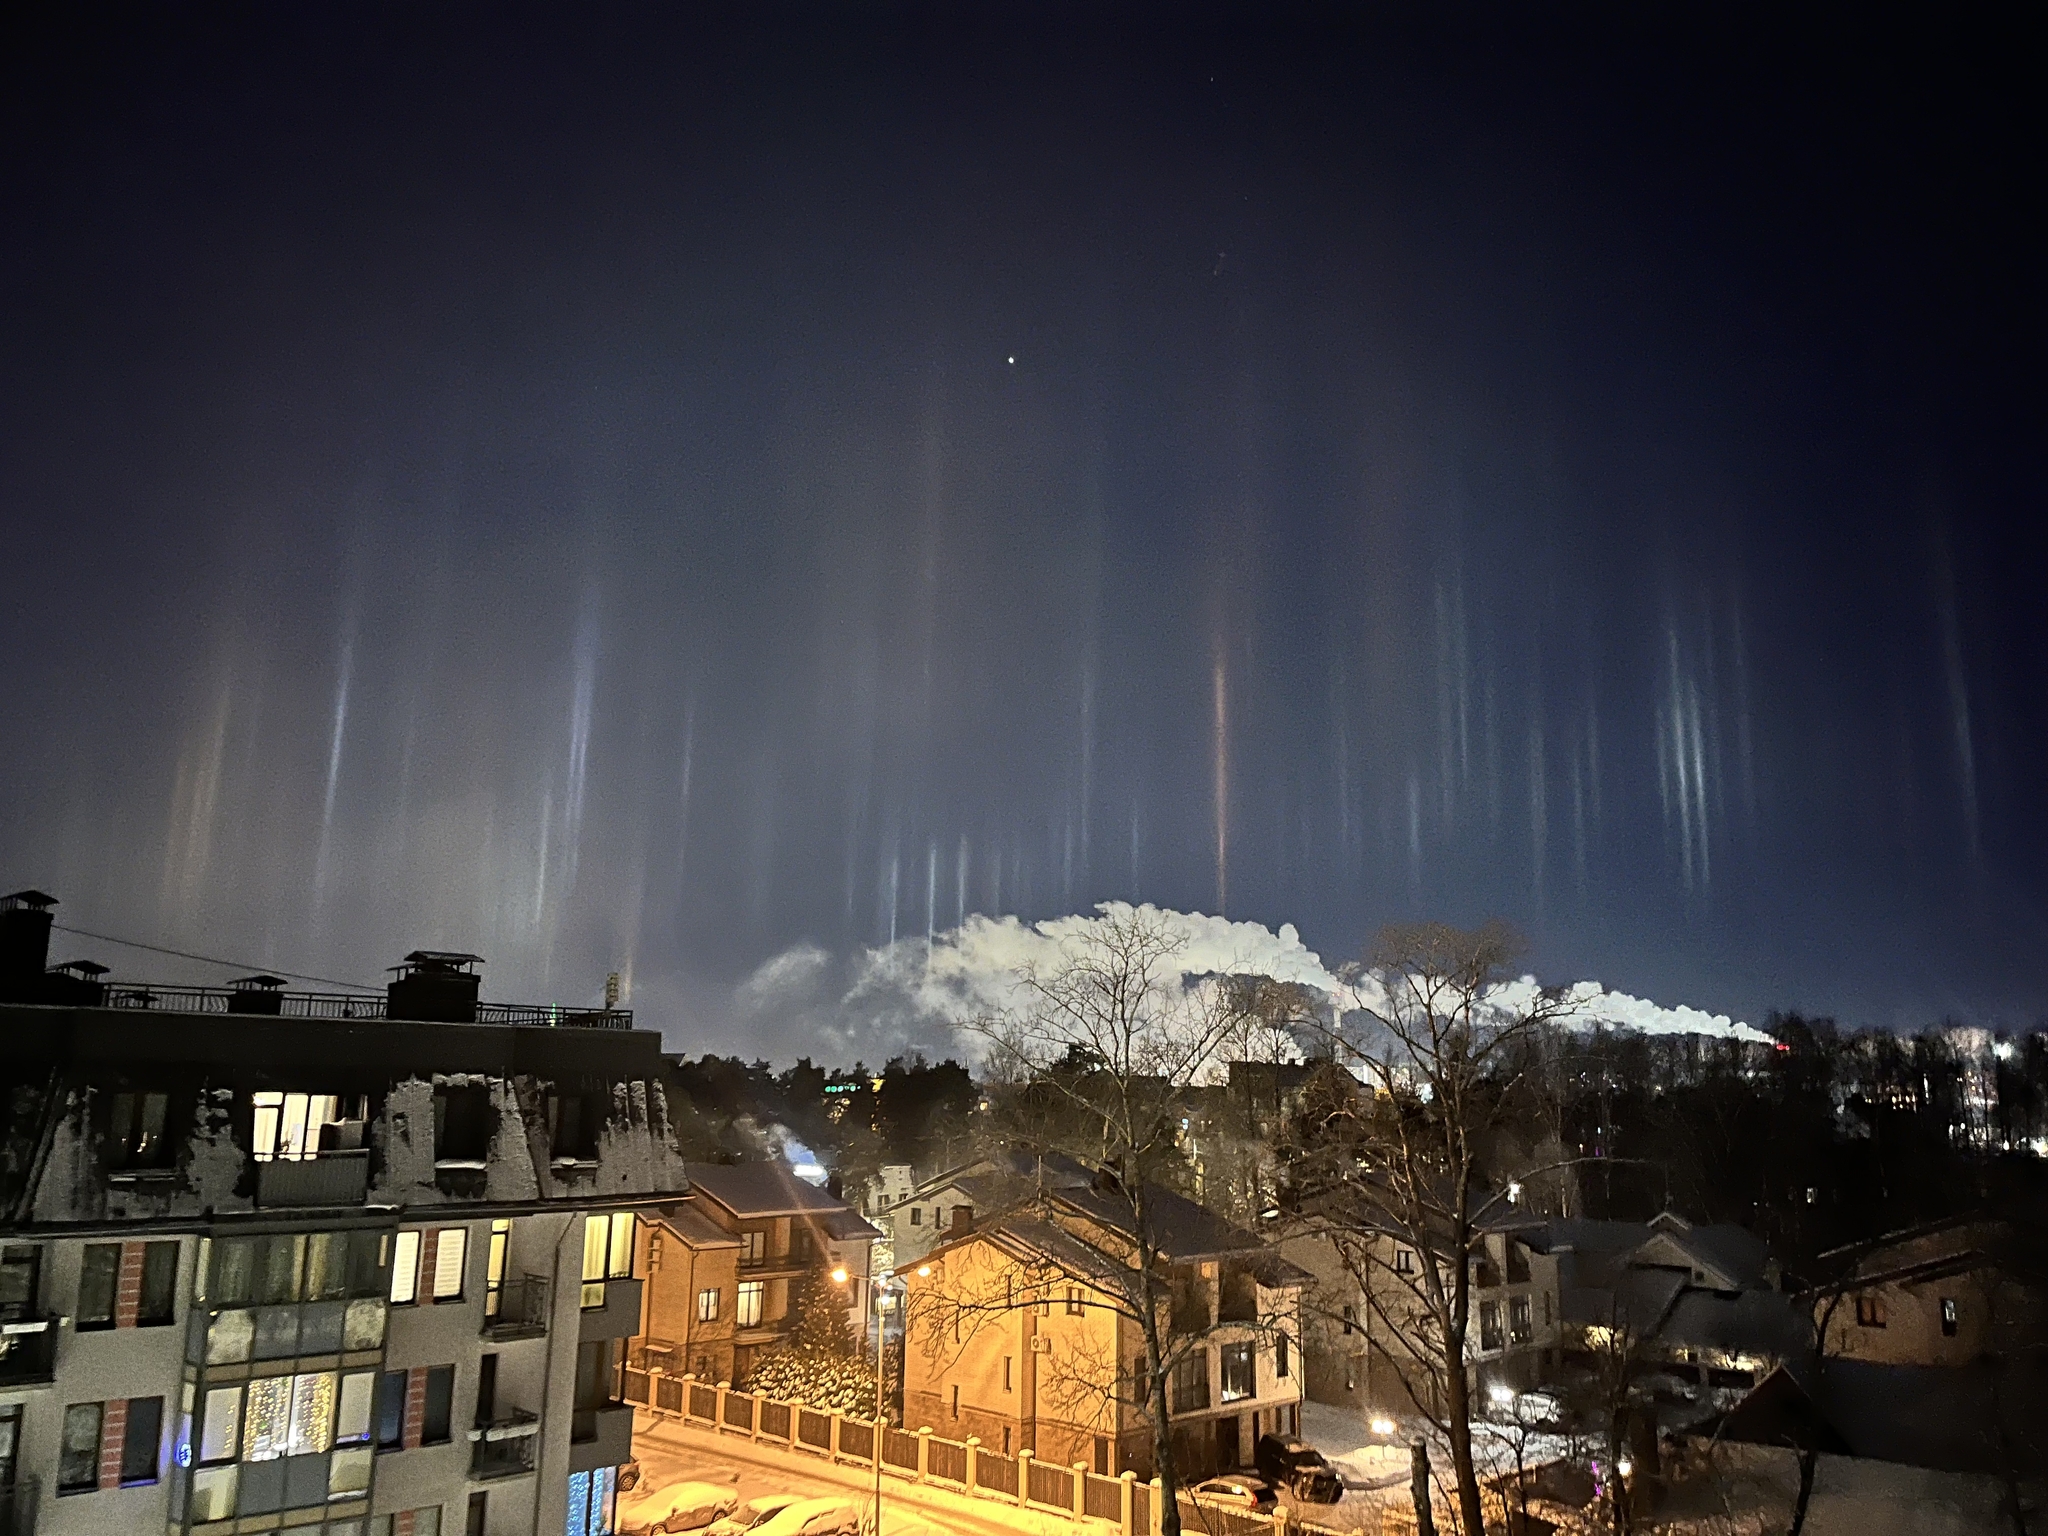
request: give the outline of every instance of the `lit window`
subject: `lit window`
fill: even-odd
[[[248,1384],[243,1432],[243,1459],[249,1461],[267,1461],[283,1456],[289,1436],[293,1377],[288,1375],[254,1379]]]
[[[740,1262],[744,1265],[758,1265],[764,1261],[766,1254],[766,1232],[755,1230],[740,1233],[741,1243]]]
[[[58,1474],[58,1493],[88,1492],[98,1486],[101,1432],[103,1404],[99,1402],[69,1404],[64,1415]]]
[[[1953,1337],[1957,1335],[1959,1324],[1959,1308],[1956,1299],[1944,1297],[1940,1299],[1940,1309],[1941,1329],[1944,1336]]]
[[[321,1127],[341,1121],[340,1100],[335,1096],[298,1093],[260,1092],[253,1093],[252,1153],[257,1161],[309,1159],[318,1156]]]
[[[1221,1397],[1223,1401],[1236,1401],[1254,1396],[1256,1392],[1253,1346],[1249,1341],[1224,1345],[1220,1352],[1221,1380]]]
[[[1081,1316],[1085,1312],[1080,1289],[1076,1287],[1068,1287],[1066,1294],[1066,1311],[1069,1316]]]
[[[435,1302],[461,1299],[464,1286],[467,1230],[461,1227],[440,1229],[437,1237],[431,1294]]]
[[[209,1389],[205,1396],[198,1459],[203,1463],[229,1462],[236,1459],[239,1452],[243,1388],[237,1385]]]
[[[391,1273],[390,1299],[393,1304],[413,1303],[417,1298],[420,1257],[420,1232],[416,1230],[402,1230],[397,1233]]]
[[[614,1279],[631,1278],[633,1269],[636,1216],[632,1211],[613,1213],[610,1219],[610,1250],[606,1277]]]
[[[485,1318],[494,1319],[500,1316],[511,1221],[507,1219],[493,1220],[487,1254]]]
[[[335,1414],[337,1378],[334,1372],[317,1372],[296,1375],[292,1379],[291,1407],[286,1449],[289,1455],[319,1454],[331,1449]]]
[[[334,1439],[337,1444],[349,1444],[367,1441],[370,1433],[376,1375],[375,1371],[357,1371],[341,1377],[335,1418]]]
[[[1885,1328],[1885,1313],[1882,1299],[1875,1295],[1859,1295],[1856,1299],[1856,1313],[1857,1323],[1861,1326],[1871,1328]]]
[[[1501,1324],[1500,1306],[1495,1302],[1482,1302],[1480,1309],[1480,1348],[1485,1351],[1499,1350],[1505,1346]]]
[[[761,1322],[766,1286],[764,1281],[740,1282],[737,1295],[736,1324],[742,1328],[758,1326]]]
[[[1530,1300],[1526,1295],[1511,1297],[1509,1304],[1509,1330],[1511,1341],[1517,1344],[1529,1343],[1533,1337],[1533,1324]]]
[[[721,1293],[720,1288],[707,1288],[699,1291],[697,1310],[698,1321],[707,1323],[716,1321],[720,1313]]]
[[[582,1307],[601,1307],[604,1303],[604,1282],[608,1279],[630,1278],[632,1273],[635,1218],[632,1212],[619,1212],[609,1216],[593,1215],[586,1218],[582,1266]]]

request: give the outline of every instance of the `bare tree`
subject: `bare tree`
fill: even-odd
[[[993,1075],[1036,1104],[1035,1124],[1058,1131],[1062,1150],[1100,1171],[1092,1187],[1037,1195],[1039,1258],[1016,1271],[1022,1294],[964,1280],[940,1289],[927,1337],[967,1336],[977,1320],[1025,1303],[1038,1304],[1063,1277],[1079,1275],[1090,1287],[1086,1305],[1107,1308],[1137,1339],[1135,1359],[1076,1362],[1060,1390],[1069,1395],[1091,1390],[1141,1410],[1149,1421],[1154,1467],[1162,1488],[1161,1530],[1172,1536],[1180,1531],[1177,1464],[1172,1435],[1171,1376],[1214,1329],[1189,1327],[1185,1276],[1176,1273],[1159,1190],[1181,1181],[1179,1096],[1245,1026],[1246,989],[1213,981],[1189,984],[1177,962],[1185,942],[1151,911],[1113,907],[1065,949],[1057,966],[1021,972],[1021,1007],[967,1025],[986,1040]],[[1249,1326],[1269,1333],[1287,1325],[1287,1320],[1261,1315]]]
[[[1300,1183],[1309,1220],[1326,1232],[1358,1285],[1369,1312],[1368,1344],[1395,1366],[1416,1407],[1448,1443],[1460,1523],[1469,1536],[1485,1532],[1483,1504],[1473,1457],[1471,1387],[1466,1365],[1473,1259],[1482,1257],[1486,1230],[1515,1184],[1491,1165],[1517,1092],[1514,1062],[1535,1035],[1572,1010],[1564,994],[1513,984],[1520,943],[1500,924],[1468,932],[1437,924],[1389,927],[1351,977],[1362,1005],[1326,1030],[1331,1052],[1365,1090],[1324,1094],[1297,1129]],[[1551,1171],[1519,1169],[1519,1178]]]

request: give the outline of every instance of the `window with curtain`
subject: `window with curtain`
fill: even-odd
[[[292,1378],[292,1399],[286,1448],[289,1455],[321,1454],[331,1448],[336,1404],[337,1377],[335,1372],[300,1373]]]
[[[431,1290],[432,1299],[437,1302],[462,1299],[464,1287],[467,1230],[461,1227],[442,1228],[438,1233]]]
[[[502,1291],[505,1279],[511,1220],[504,1218],[493,1220],[488,1244],[485,1304],[485,1317],[494,1319],[500,1316],[502,1308]]]
[[[70,1404],[65,1410],[58,1467],[58,1493],[63,1494],[89,1491],[97,1488],[102,1420],[104,1405],[100,1402]]]
[[[85,1245],[82,1255],[75,1328],[80,1331],[113,1327],[121,1247],[119,1243],[95,1243]]]
[[[257,1161],[309,1159],[318,1156],[321,1127],[341,1121],[341,1108],[338,1096],[260,1091],[252,1094],[252,1153]]]
[[[1220,1351],[1221,1399],[1226,1402],[1242,1400],[1256,1395],[1254,1347],[1250,1341],[1225,1344]]]
[[[176,1281],[180,1244],[172,1240],[150,1242],[145,1245],[138,1322],[141,1327],[170,1325],[175,1319]]]
[[[716,1321],[719,1315],[721,1299],[721,1288],[706,1288],[699,1291],[698,1296],[697,1316],[699,1321],[707,1323]]]
[[[271,1460],[284,1455],[289,1438],[292,1397],[292,1376],[260,1377],[248,1383],[242,1436],[243,1459],[249,1461]]]
[[[417,1300],[420,1260],[420,1233],[416,1230],[401,1230],[396,1234],[390,1280],[389,1299],[394,1304],[410,1304]]]
[[[766,1290],[765,1281],[741,1282],[738,1288],[736,1314],[736,1324],[742,1328],[758,1326],[761,1322]]]
[[[243,1397],[243,1386],[234,1385],[211,1388],[205,1394],[197,1459],[203,1464],[235,1461],[239,1455]]]

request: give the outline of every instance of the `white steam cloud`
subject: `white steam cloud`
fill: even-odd
[[[823,1062],[880,1061],[918,1049],[933,1057],[976,1054],[956,1027],[961,1020],[1001,1011],[1018,1001],[1017,973],[1026,966],[1056,970],[1067,947],[1084,940],[1104,914],[1132,912],[1126,903],[1106,903],[1095,912],[1028,923],[1018,918],[972,915],[955,929],[837,956],[813,944],[800,944],[767,960],[734,990],[730,1029],[743,1051],[783,1061],[803,1053]],[[1361,989],[1338,978],[1302,940],[1292,923],[1273,931],[1262,924],[1147,907],[1135,909],[1170,926],[1185,943],[1178,962],[1188,976],[1239,972],[1307,985],[1345,1010],[1378,1001],[1368,980]],[[1695,1034],[1764,1042],[1770,1038],[1747,1024],[1685,1006],[1669,1007],[1584,981],[1569,989],[1572,1020],[1583,1027],[1604,1024],[1654,1034]],[[1530,997],[1538,983],[1526,976],[1503,987],[1498,1000],[1509,1007]]]

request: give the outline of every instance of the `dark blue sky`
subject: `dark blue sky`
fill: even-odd
[[[1392,916],[1509,917],[1529,933],[1538,970],[1748,1017],[1795,1006],[1871,1023],[2034,1019],[2045,1011],[2042,600],[2038,51],[2021,35],[1732,12],[1685,33],[1585,14],[1553,29],[1477,8],[1422,25],[1367,11],[1143,13],[746,7],[732,10],[176,12],[19,38],[8,51],[0,449],[9,657],[0,682],[0,874],[62,895],[60,922],[365,981],[415,944],[481,949],[491,992],[587,997],[622,968],[638,999],[718,1035],[727,988],[795,943],[844,951],[981,910],[1048,916],[1119,896],[1297,926],[1333,962]],[[165,963],[80,942],[130,975]]]

